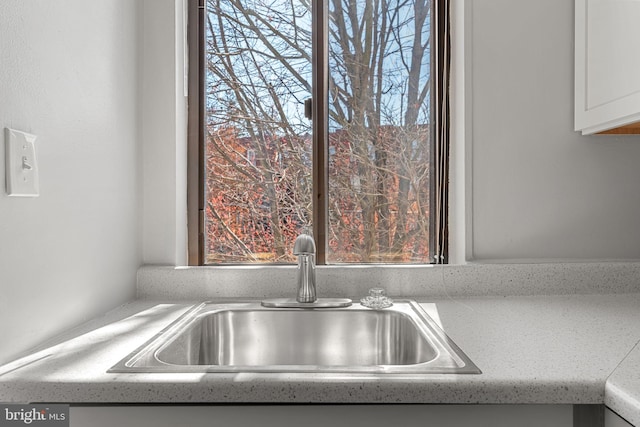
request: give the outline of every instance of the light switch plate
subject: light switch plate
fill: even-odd
[[[39,194],[39,187],[38,168],[36,159],[35,142],[37,136],[12,129],[5,128],[5,138],[6,180],[6,191],[9,196],[28,197],[37,197]]]

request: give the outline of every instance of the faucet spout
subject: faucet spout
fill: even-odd
[[[298,257],[297,282],[297,302],[302,303],[312,303],[316,302],[316,275],[315,266],[316,246],[313,238],[310,234],[303,233],[298,236],[294,244],[293,254]]]
[[[279,298],[263,300],[261,304],[265,307],[274,308],[302,308],[307,309],[330,308],[348,307],[352,304],[352,300],[348,298],[322,298],[318,299],[316,296],[316,246],[313,238],[310,233],[305,231],[296,238],[293,250],[293,254],[298,257],[297,278],[297,294],[296,299],[290,298]]]

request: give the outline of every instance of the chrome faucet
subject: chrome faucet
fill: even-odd
[[[316,247],[314,239],[310,234],[304,232],[296,238],[293,250],[293,254],[298,257],[297,278],[297,302],[302,303],[312,303],[316,302]]]
[[[297,294],[296,299],[290,298],[278,298],[266,299],[261,302],[262,306],[272,308],[299,308],[308,309],[349,307],[352,303],[352,300],[348,298],[322,298],[318,299],[316,296],[316,247],[314,239],[310,232],[305,230],[296,238],[293,250],[293,254],[298,257],[297,276]]]

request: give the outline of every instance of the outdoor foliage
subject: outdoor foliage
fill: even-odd
[[[206,223],[206,262],[292,262],[293,239],[311,220],[311,127],[303,115],[303,102],[311,93],[311,5],[302,0],[208,0],[207,62]],[[328,0],[330,13],[329,34],[330,74],[329,171],[329,262],[428,262],[429,211],[430,69],[430,0]]]

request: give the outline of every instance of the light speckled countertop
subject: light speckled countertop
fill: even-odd
[[[635,426],[640,426],[640,342],[629,354],[616,369],[607,381],[605,392],[605,404]]]
[[[618,294],[614,295],[573,295],[464,298],[429,300],[416,298],[482,371],[482,375],[408,375],[269,373],[205,374],[108,374],[107,370],[191,307],[191,303],[171,303],[143,300],[134,301],[59,338],[58,343],[0,368],[0,402],[110,402],[161,402],[166,403],[209,402],[422,403],[543,403],[600,404],[605,402],[627,419],[633,420],[640,415],[640,383],[637,372],[640,365],[640,348],[629,354],[640,339],[640,294]],[[619,370],[612,376],[605,395],[605,382],[621,363]],[[625,403],[618,405],[622,393]]]

